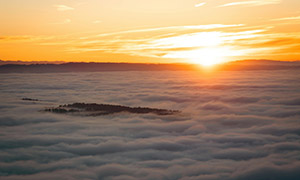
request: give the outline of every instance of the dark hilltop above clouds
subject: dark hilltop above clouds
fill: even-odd
[[[155,64],[133,63],[95,63],[97,62],[90,63],[86,63],[82,62],[78,63],[61,63],[55,62],[52,64],[47,64],[50,62],[38,62],[29,64],[26,62],[22,63],[22,61],[11,61],[11,63],[8,61],[0,61],[0,73],[49,73],[72,72],[92,72],[115,71],[182,71],[186,70],[190,71],[202,69],[200,65],[179,63],[169,64]],[[300,61],[281,61],[259,60],[245,60],[243,61],[235,61],[227,63],[214,66],[214,69],[221,70],[231,71],[250,70],[270,70],[293,69],[300,69]]]
[[[72,103],[74,104],[60,105],[59,107],[53,108],[47,108],[43,111],[50,112],[64,114],[80,115],[93,116],[98,116],[107,115],[124,112],[128,113],[139,114],[145,114],[152,113],[158,115],[172,115],[178,113],[179,113],[179,111],[173,110],[160,109],[144,107],[132,107],[117,105],[103,104],[89,103],[91,104],[81,103]]]

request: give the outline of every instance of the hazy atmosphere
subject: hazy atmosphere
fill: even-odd
[[[300,180],[300,0],[0,0],[0,180]]]

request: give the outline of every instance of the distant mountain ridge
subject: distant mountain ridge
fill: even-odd
[[[14,60],[1,60],[0,58],[0,67],[1,65],[12,64],[26,65],[37,64],[62,64],[67,62],[61,61],[50,61],[52,62],[48,61],[30,61]]]
[[[85,62],[76,63],[70,62],[72,63],[52,64],[8,64],[0,65],[0,73],[45,73],[80,72],[92,72],[115,71],[190,71],[201,70],[201,66],[193,64],[179,64],[181,63],[173,64],[154,64],[132,63],[83,63]],[[259,60],[246,60],[242,61],[235,61],[222,64],[212,67],[217,70],[235,71],[244,70],[269,70],[292,69],[300,69],[300,61],[295,61],[291,62],[287,61],[281,61]]]

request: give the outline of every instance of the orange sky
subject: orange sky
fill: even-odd
[[[226,61],[244,59],[300,60],[300,0],[295,0],[0,0],[0,60],[50,61],[77,61],[122,62],[145,62],[161,63],[178,62],[197,63],[208,65]]]

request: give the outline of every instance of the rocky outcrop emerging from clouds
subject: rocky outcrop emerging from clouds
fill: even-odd
[[[46,108],[45,111],[48,112],[67,114],[77,115],[96,116],[108,115],[111,114],[124,112],[136,114],[145,114],[152,113],[158,115],[171,115],[179,113],[181,111],[174,110],[158,109],[154,108],[142,107],[132,107],[117,105],[103,104],[89,103],[91,104],[81,103],[72,103],[74,104],[60,105],[59,107],[53,108]]]

